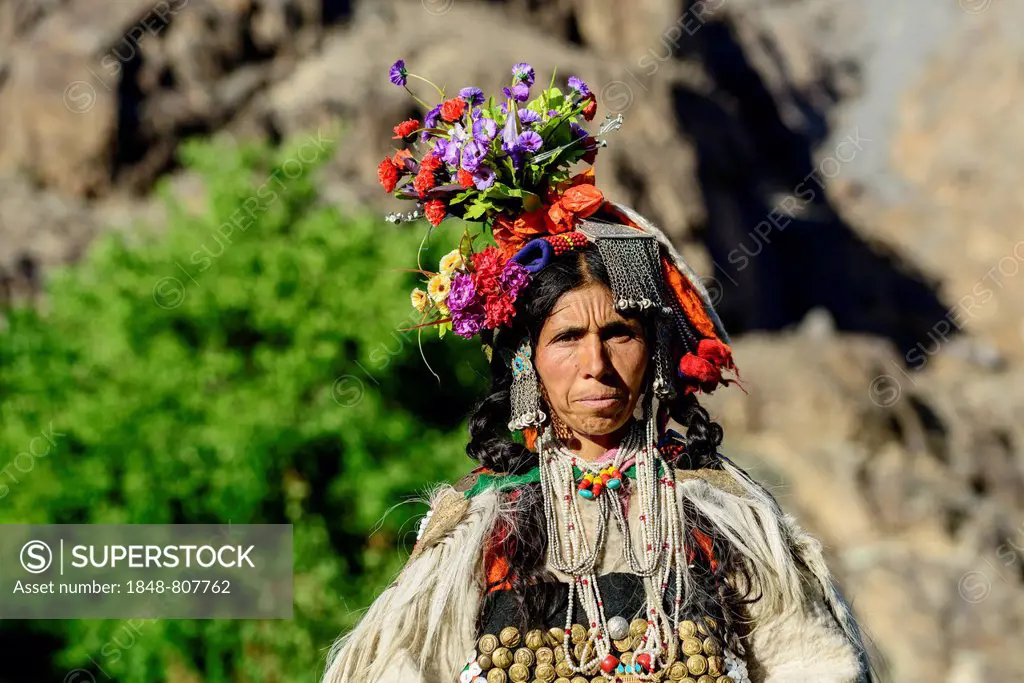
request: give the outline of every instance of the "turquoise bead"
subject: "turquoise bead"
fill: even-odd
[[[606,485],[608,489],[618,489],[621,484],[621,480],[617,478],[609,479]]]
[[[578,489],[579,495],[587,499],[593,499],[594,495],[592,491],[587,489]]]

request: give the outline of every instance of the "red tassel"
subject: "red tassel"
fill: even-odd
[[[724,370],[735,370],[731,349],[725,344],[716,338],[704,338],[698,344],[697,353],[688,352],[680,360],[678,368],[681,377],[687,382],[683,389],[685,395],[699,391],[710,393],[720,384],[726,386],[735,381],[723,379],[722,375]]]

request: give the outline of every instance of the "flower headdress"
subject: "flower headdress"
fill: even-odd
[[[468,339],[480,334],[489,358],[491,338],[514,320],[516,299],[537,272],[561,254],[596,242],[608,267],[619,309],[655,307],[672,320],[677,339],[659,341],[656,362],[655,392],[666,396],[681,384],[684,392],[709,391],[732,380],[722,379],[722,371],[734,369],[726,333],[702,284],[658,228],[629,208],[605,199],[594,183],[593,167],[574,175],[570,170],[579,163],[593,164],[599,149],[607,144],[602,136],[621,127],[622,115],[610,116],[593,137],[582,124],[595,118],[598,100],[581,79],[570,76],[565,90],[555,86],[555,78],[531,100],[536,71],[526,62],[513,65],[511,84],[503,88],[501,99],[488,98],[476,87],[463,87],[456,97],[446,98],[443,89],[409,71],[400,59],[390,69],[390,82],[407,89],[427,111],[422,119],[409,119],[394,127],[394,139],[408,144],[378,164],[378,179],[389,194],[417,203],[415,210],[387,215],[392,223],[425,217],[434,228],[449,216],[468,222],[458,246],[442,258],[437,272],[418,269],[426,278],[426,289],[415,288],[411,295],[412,306],[424,316],[420,327],[437,326],[441,337],[449,330]],[[416,78],[436,88],[442,101],[431,107],[409,90],[408,79]],[[476,234],[467,225],[482,225]]]

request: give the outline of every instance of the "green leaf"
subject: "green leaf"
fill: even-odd
[[[475,220],[481,218],[490,210],[496,209],[495,208],[494,202],[478,199],[465,212],[463,217],[468,220]]]
[[[464,191],[458,194],[449,201],[449,205],[453,205],[461,203],[479,194],[479,190],[474,189],[476,188],[471,188]]]
[[[526,107],[530,110],[540,114],[544,114],[549,110],[553,109],[558,110],[566,101],[564,94],[555,86],[544,91],[541,96],[530,102]]]
[[[523,196],[523,190],[516,188],[512,188],[503,183],[496,183],[489,188],[483,193],[483,197],[487,199],[500,198],[510,198],[514,197],[518,198]]]

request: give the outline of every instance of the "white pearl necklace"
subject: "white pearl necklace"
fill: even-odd
[[[665,462],[657,448],[656,418],[634,422],[611,463],[618,468],[632,455],[636,458],[636,494],[632,501],[641,506],[640,523],[643,548],[639,559],[634,549],[618,490],[605,489],[595,500],[584,503],[599,506],[595,541],[592,545],[586,535],[579,506],[581,498],[577,493],[573,466],[592,473],[608,463],[599,465],[579,459],[545,429],[538,438],[541,486],[548,533],[548,562],[556,569],[572,576],[569,588],[563,647],[566,661],[574,673],[593,674],[595,669],[613,650],[597,577],[597,563],[607,537],[608,516],[613,516],[623,538],[622,555],[631,571],[642,577],[645,591],[648,625],[644,644],[634,651],[634,659],[643,652],[650,655],[652,673],[635,673],[644,680],[654,679],[653,672],[667,668],[676,660],[678,645],[675,635],[680,619],[685,563],[681,517],[676,499],[674,469]],[[589,659],[575,663],[569,645],[575,600],[578,594],[590,624],[586,649],[594,653]],[[675,597],[671,621],[662,611],[663,599],[673,569],[675,574]],[[611,681],[616,674],[602,671],[602,675]],[[647,413],[657,415],[656,402]]]

